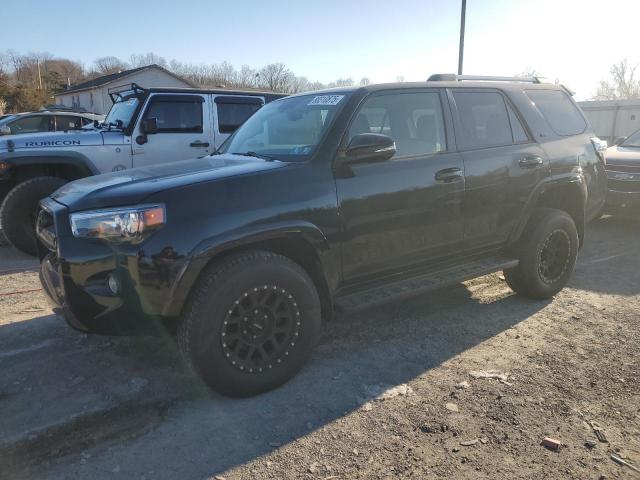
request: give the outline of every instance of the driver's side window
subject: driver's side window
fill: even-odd
[[[181,98],[177,96],[158,96],[152,98],[146,112],[145,118],[157,118],[158,133],[203,133],[203,101],[202,97],[196,96],[185,96]]]
[[[349,131],[348,138],[350,142],[358,134],[369,133],[383,134],[392,138],[396,144],[396,154],[393,158],[435,154],[446,150],[446,140],[443,115],[439,92],[408,92],[371,96],[363,105],[353,119]]]

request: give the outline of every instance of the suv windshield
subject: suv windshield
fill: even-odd
[[[627,147],[633,147],[640,148],[640,130],[638,130],[627,138],[620,146]]]
[[[247,154],[281,159],[285,161],[295,161],[306,160],[312,154],[347,99],[345,94],[332,94],[330,95],[309,95],[290,97],[267,104],[250,117],[220,148],[219,153]]]
[[[119,119],[122,123],[122,128],[127,128],[136,109],[139,104],[139,99],[132,95],[130,96],[119,97],[118,99],[111,108],[105,120],[105,124],[115,126]]]

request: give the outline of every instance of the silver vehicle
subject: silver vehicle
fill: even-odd
[[[96,121],[100,122],[104,121],[104,116],[86,112],[79,112],[67,110],[43,111],[38,111],[4,115],[0,120],[0,135],[12,135],[45,132],[53,132],[60,131],[77,130]]]
[[[279,94],[241,91],[162,88],[145,89],[133,84],[109,93],[114,103],[103,123],[89,123],[81,129],[0,137],[0,227],[7,240],[18,249],[31,254],[36,254],[34,217],[39,199],[49,195],[69,181],[93,175],[208,155],[213,152],[248,118],[266,103],[284,96]]]

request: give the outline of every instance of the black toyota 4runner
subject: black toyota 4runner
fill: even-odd
[[[563,87],[534,81],[468,81],[466,77],[440,76],[437,81],[366,86],[302,94],[271,102],[254,114],[213,156],[96,176],[69,183],[42,202],[36,226],[42,249],[41,278],[44,288],[72,327],[85,332],[128,334],[177,327],[178,342],[186,357],[208,385],[227,395],[252,395],[278,386],[293,376],[307,360],[320,333],[321,319],[330,318],[334,309],[356,309],[500,270],[514,291],[531,299],[550,298],[563,288],[573,270],[587,220],[601,211],[606,193],[604,165],[586,119]]]

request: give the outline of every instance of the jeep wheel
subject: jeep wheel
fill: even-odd
[[[39,201],[52,193],[67,182],[63,179],[56,177],[35,177],[20,183],[8,192],[0,207],[0,227],[8,242],[21,251],[33,255],[37,254],[35,231],[35,218]]]
[[[286,257],[265,251],[253,251],[231,256],[214,265],[204,272],[193,291],[183,313],[178,329],[178,343],[187,360],[210,387],[223,394],[231,396],[250,396],[270,390],[284,383],[296,374],[306,362],[319,336],[321,321],[320,301],[313,281],[301,267]]]
[[[536,211],[522,236],[522,242],[519,247],[519,258],[520,262],[518,266],[504,271],[505,278],[509,286],[518,294],[533,299],[544,299],[552,297],[565,286],[575,266],[579,244],[578,234],[574,221],[566,212],[552,209],[541,209]]]

